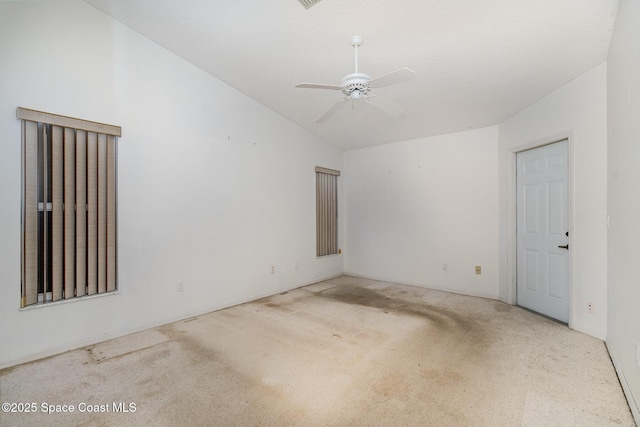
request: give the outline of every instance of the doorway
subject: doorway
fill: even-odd
[[[516,286],[516,303],[521,306],[565,323],[569,321],[569,164],[568,139],[551,144],[516,153],[516,223],[517,227],[516,238],[517,269]]]

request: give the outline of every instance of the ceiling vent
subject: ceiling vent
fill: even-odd
[[[305,9],[308,9],[313,6],[321,0],[298,0],[303,7],[305,7]]]

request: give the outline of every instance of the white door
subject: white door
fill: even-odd
[[[563,141],[526,151],[517,154],[517,304],[566,323],[569,318],[569,223],[569,186],[568,141]]]

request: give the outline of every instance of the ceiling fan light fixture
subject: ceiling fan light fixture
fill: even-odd
[[[354,49],[355,71],[343,77],[341,85],[309,83],[299,83],[294,87],[299,88],[321,89],[332,90],[340,90],[345,96],[340,99],[331,107],[320,116],[316,121],[318,123],[324,122],[339,109],[349,100],[353,101],[362,99],[368,103],[385,112],[391,115],[400,115],[404,109],[399,105],[383,97],[377,95],[373,93],[375,89],[403,82],[417,77],[411,69],[405,67],[394,71],[385,75],[372,79],[369,75],[358,72],[358,58],[357,53],[358,47],[364,42],[361,36],[352,36],[350,41]]]
[[[321,0],[298,0],[301,5],[306,9],[308,9],[313,6]]]
[[[361,73],[353,73],[346,76],[342,79],[342,91],[346,96],[350,96],[353,92],[358,91],[362,95],[368,95],[371,90],[371,86],[368,84],[371,79],[369,75]]]

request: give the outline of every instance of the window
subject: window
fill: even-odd
[[[121,128],[22,108],[17,108],[17,118],[22,120],[22,204],[21,307],[113,291],[117,289],[116,264],[116,138],[121,135]]]
[[[338,246],[338,229],[337,225],[338,207],[338,194],[337,179],[340,174],[339,171],[318,167],[316,167],[316,198],[317,220],[317,256],[325,256],[339,253]]]

